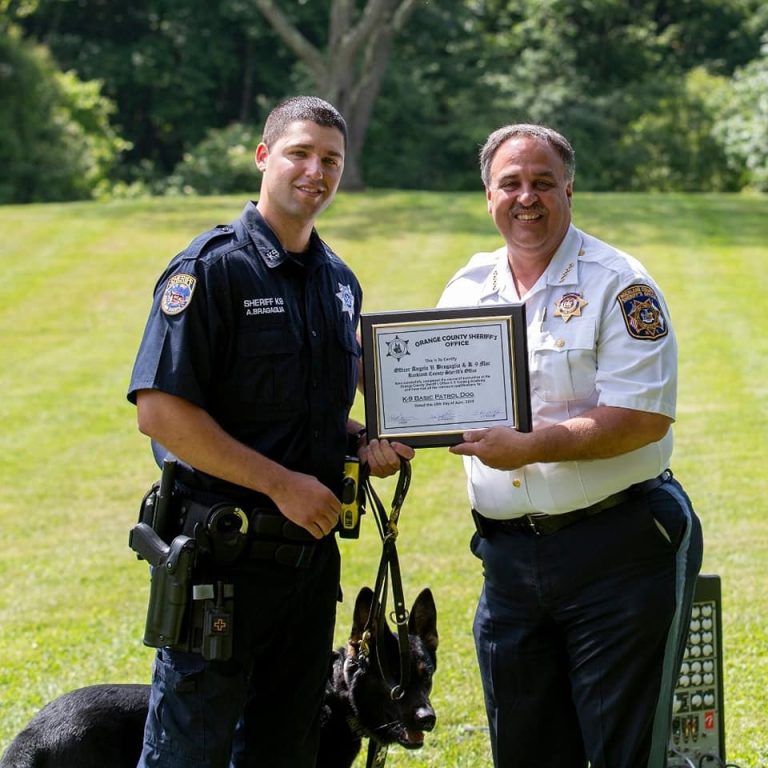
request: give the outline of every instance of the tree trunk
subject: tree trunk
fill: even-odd
[[[342,188],[348,190],[359,190],[365,188],[361,160],[366,135],[371,116],[389,60],[395,35],[402,29],[418,0],[369,0],[355,21],[353,0],[332,0],[328,23],[328,44],[325,51],[321,51],[304,37],[282,12],[274,0],[252,0],[283,41],[308,68],[312,74],[316,93],[334,105],[345,116],[349,134]]]

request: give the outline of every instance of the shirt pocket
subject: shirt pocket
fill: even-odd
[[[305,389],[303,383],[301,341],[283,328],[266,328],[242,333],[238,339],[237,350],[236,378],[242,399],[254,405],[289,405],[303,398]]]
[[[596,328],[594,320],[587,318],[578,318],[578,323],[571,324],[563,324],[555,330],[546,329],[529,339],[531,366],[530,374],[532,390],[543,400],[557,402],[586,399],[594,392],[597,368],[596,363]]]
[[[346,324],[338,328],[336,354],[338,359],[331,364],[331,368],[339,372],[338,391],[343,403],[351,407],[355,397],[358,374],[358,368],[361,351],[355,332],[351,325]]]

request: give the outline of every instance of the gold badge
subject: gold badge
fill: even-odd
[[[587,306],[588,302],[578,293],[567,293],[560,298],[555,304],[555,309],[554,316],[562,318],[564,322],[568,322],[572,316],[581,316],[581,311],[583,307]]]

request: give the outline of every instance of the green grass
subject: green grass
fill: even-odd
[[[0,337],[2,341],[0,401],[0,750],[41,705],[67,689],[94,682],[147,681],[153,652],[141,645],[147,590],[147,572],[126,547],[143,491],[156,476],[146,440],[136,432],[134,410],[123,397],[156,277],[172,255],[207,226],[237,217],[243,202],[239,197],[0,207]],[[705,526],[705,572],[719,574],[723,581],[726,741],[729,760],[745,768],[768,766],[768,474],[765,469],[768,423],[768,323],[765,296],[768,244],[768,199],[735,196],[576,194],[576,224],[641,258],[664,287],[681,347],[680,391],[674,469],[690,493]],[[432,586],[438,604],[441,645],[433,700],[440,722],[420,753],[390,750],[391,766],[488,766],[490,761],[470,627],[481,575],[466,546],[471,530],[460,463],[443,449],[421,451],[414,463],[412,487],[401,517],[399,546],[408,602],[426,585]],[[499,243],[479,191],[472,194],[375,192],[361,196],[341,195],[321,222],[320,232],[359,274],[368,311],[432,307],[449,277],[474,251],[495,248]],[[360,541],[342,541],[344,603],[339,607],[337,639],[344,640],[356,590],[374,580],[380,547],[373,520],[365,518]],[[389,499],[391,482],[377,484],[381,497]]]

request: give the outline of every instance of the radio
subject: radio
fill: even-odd
[[[702,764],[702,759],[712,755],[714,763],[725,765],[724,697],[723,684],[722,621],[721,583],[718,575],[700,575],[696,582],[685,652],[673,699],[672,729],[668,747],[668,768],[683,768]]]
[[[341,494],[341,509],[339,521],[337,528],[341,538],[358,538],[360,530],[360,519],[365,510],[360,503],[361,494],[360,477],[360,462],[356,457],[346,456],[345,460]]]

